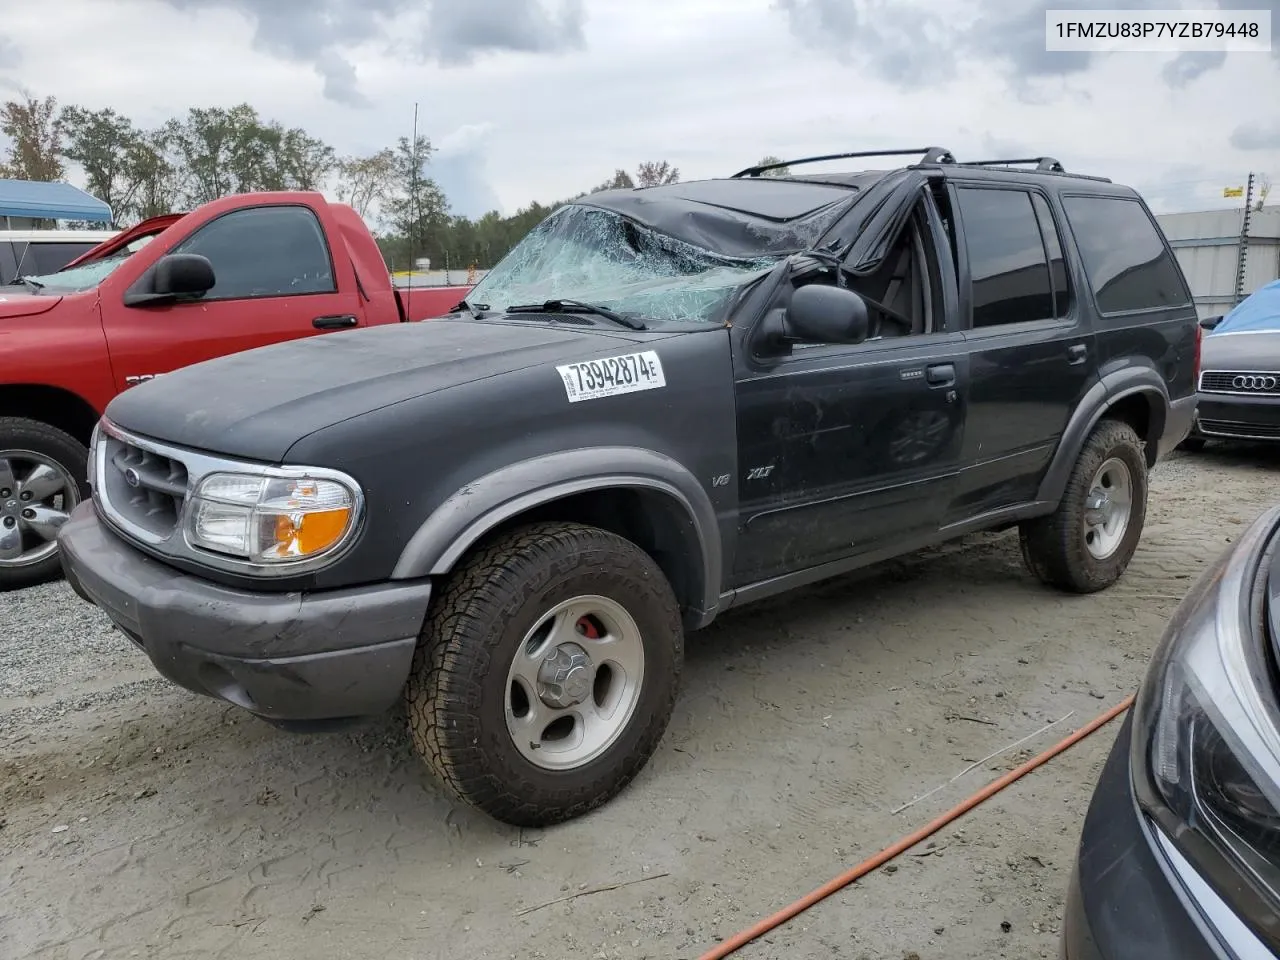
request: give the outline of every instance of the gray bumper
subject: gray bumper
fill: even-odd
[[[1186,439],[1192,432],[1195,422],[1198,399],[1194,394],[1190,396],[1172,400],[1158,452],[1158,459],[1162,459]]]
[[[191,691],[224,700],[269,719],[305,721],[367,716],[383,712],[397,700],[406,680],[430,596],[431,584],[422,581],[316,593],[256,593],[229,588],[173,570],[136,550],[103,526],[91,502],[78,506],[59,534],[60,555],[67,580],[78,595],[97,606],[147,654],[160,674]]]

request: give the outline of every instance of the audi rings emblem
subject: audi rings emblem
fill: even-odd
[[[1280,387],[1280,375],[1268,374],[1251,374],[1249,375],[1238,375],[1233,378],[1232,383],[1233,388],[1240,390],[1263,391],[1272,391]]]

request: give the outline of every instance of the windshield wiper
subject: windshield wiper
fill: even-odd
[[[28,276],[21,276],[16,278],[16,282],[29,285],[35,289],[42,289],[46,286],[43,282],[36,280],[32,277]]]
[[[618,313],[602,306],[575,300],[553,299],[535,304],[512,305],[506,308],[506,313],[568,313],[597,315],[633,330],[647,330],[647,325],[638,318]]]
[[[465,312],[469,313],[474,319],[482,319],[485,313],[490,310],[489,304],[471,304],[465,299],[456,304],[449,310],[450,313]]]

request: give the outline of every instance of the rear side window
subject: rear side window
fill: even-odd
[[[1167,308],[1188,304],[1190,298],[1175,261],[1153,221],[1138,201],[1125,198],[1068,196],[1063,198],[1063,204],[1100,312],[1106,314]]]
[[[10,284],[16,279],[17,257],[17,244],[11,241],[0,241],[0,284]]]
[[[1039,222],[1049,264],[1054,297],[1054,318],[1065,318],[1070,312],[1072,306],[1074,293],[1065,259],[1061,237],[1047,202],[1043,196],[1032,193],[1031,197]]]
[[[21,266],[21,275],[45,275],[57,272],[73,260],[99,244],[86,241],[62,241],[60,242],[33,242],[28,245]]]
[[[968,257],[972,291],[972,327],[977,328],[1055,318],[1054,290],[1043,236],[1029,193],[1023,190],[968,188],[957,189],[959,210]]]
[[[175,248],[173,252],[202,255],[211,262],[216,284],[203,299],[244,299],[334,292],[336,288],[329,253],[321,226],[313,213],[303,206],[274,206],[250,208],[231,212],[207,224]]]

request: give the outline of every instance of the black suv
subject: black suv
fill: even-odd
[[[1078,593],[1104,589],[1123,574],[1142,532],[1149,466],[1186,436],[1194,409],[1200,334],[1191,295],[1169,247],[1138,194],[1104,179],[1066,174],[1052,158],[964,163],[932,147],[916,163],[883,172],[772,176],[759,166],[728,178],[594,194],[559,208],[517,245],[448,317],[275,345],[188,367],[129,390],[111,403],[91,443],[92,500],[76,510],[58,538],[70,584],[109,615],[170,680],[283,724],[379,714],[404,697],[416,749],[456,795],[513,824],[545,824],[573,817],[611,798],[642,769],[665,731],[676,695],[685,635],[738,605],[974,531],[1019,527],[1026,563],[1043,582]],[[896,155],[874,151],[813,160]]]

